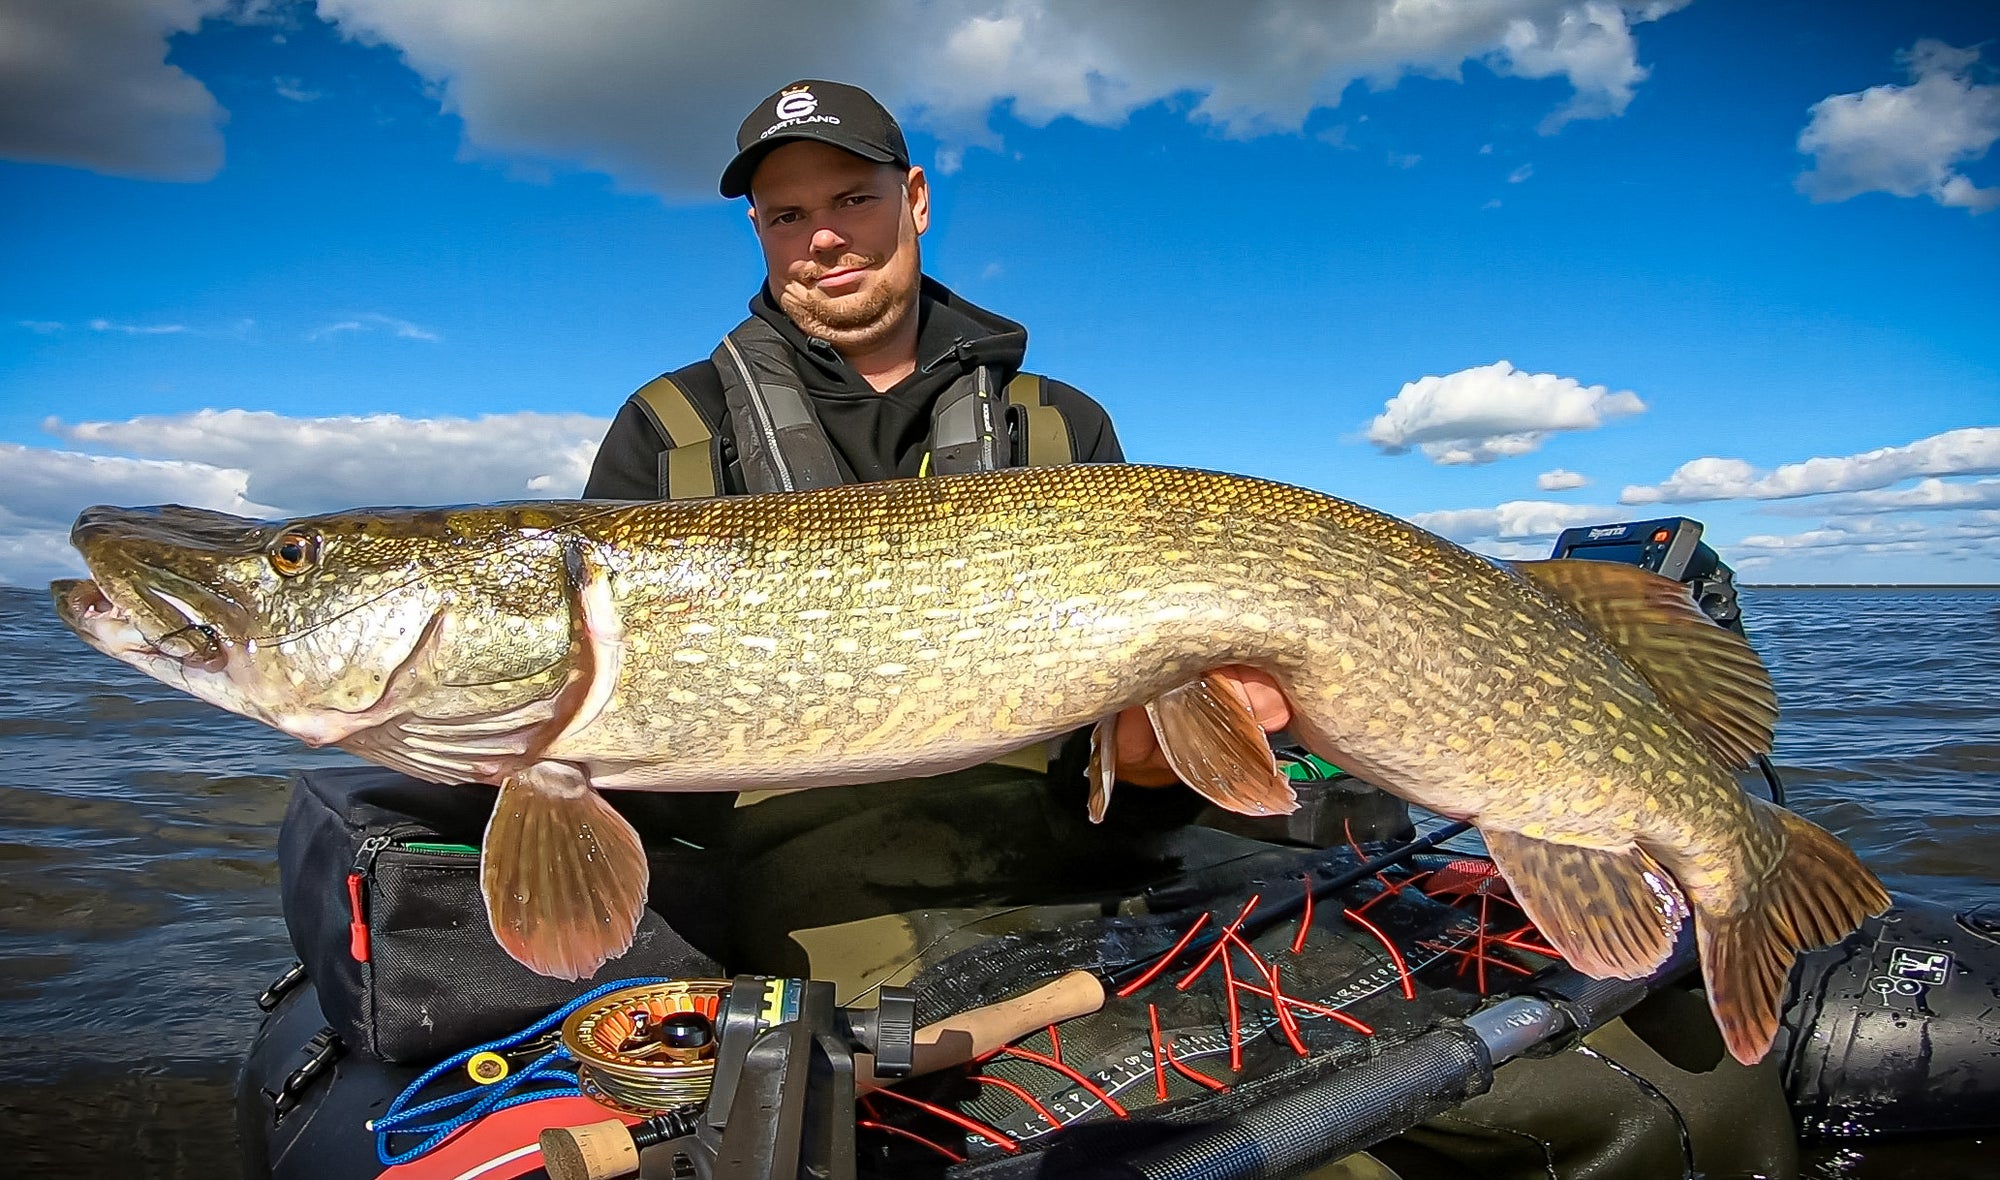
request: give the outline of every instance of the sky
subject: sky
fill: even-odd
[[[1746,582],[2000,582],[2000,123],[2000,7],[1938,0],[1245,0],[829,0],[816,4],[674,0],[0,0],[0,581],[25,586],[80,571],[66,529],[84,505],[178,502],[266,517],[397,503],[465,503],[578,495],[600,435],[625,396],[655,375],[708,355],[757,290],[762,267],[742,205],[715,194],[737,124],[764,95],[800,77],[863,84],[899,114],[934,190],[925,269],[963,296],[1030,327],[1029,368],[1074,383],[1109,408],[1130,459],[1275,477],[1387,510],[1498,558],[1542,557],[1567,525],[1689,515]]]

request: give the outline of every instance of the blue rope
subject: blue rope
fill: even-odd
[[[387,1168],[424,1156],[460,1129],[492,1113],[544,1098],[582,1094],[565,1048],[560,1045],[501,1082],[442,1096],[416,1106],[409,1106],[428,1085],[482,1053],[503,1051],[548,1032],[577,1010],[615,991],[670,982],[666,977],[646,977],[609,982],[583,994],[522,1031],[456,1053],[427,1070],[395,1097],[383,1115],[367,1124],[376,1134],[378,1159]],[[400,1153],[390,1151],[389,1140],[392,1135],[426,1135],[416,1147]],[[419,1121],[438,1114],[471,1101],[471,1106],[440,1121]],[[530,1083],[555,1083],[524,1090]]]

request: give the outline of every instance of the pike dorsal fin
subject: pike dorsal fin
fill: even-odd
[[[1714,623],[1697,605],[1685,585],[1638,567],[1603,561],[1560,559],[1512,563],[1514,569],[1530,582],[1570,607],[1649,683],[1664,704],[1730,768],[1738,768],[1771,749],[1778,709],[1769,674],[1744,638]]]

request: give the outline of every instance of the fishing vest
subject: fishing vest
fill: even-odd
[[[731,331],[712,354],[734,429],[737,462],[749,492],[789,491],[831,486],[844,482],[830,441],[812,409],[790,345],[773,326],[753,316]],[[1000,388],[991,366],[978,366],[942,391],[932,411],[928,448],[919,475],[950,474],[1024,466],[1060,465],[1074,461],[1069,426],[1061,410],[1049,402],[1044,378],[1020,372]],[[717,496],[727,488],[721,437],[695,401],[669,377],[662,374],[631,396],[669,445],[659,462],[659,494],[662,499],[683,500]]]

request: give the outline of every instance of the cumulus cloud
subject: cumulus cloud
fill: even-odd
[[[743,111],[776,84],[795,77],[836,77],[867,86],[905,117],[941,138],[943,167],[970,145],[998,145],[989,120],[999,107],[1035,126],[1063,117],[1110,127],[1154,102],[1171,101],[1226,136],[1296,132],[1313,109],[1333,107],[1355,80],[1388,87],[1407,74],[1454,78],[1467,60],[1515,77],[1564,79],[1574,94],[1543,126],[1551,132],[1572,119],[1618,116],[1645,77],[1632,30],[1683,5],[1629,0],[1447,0],[1418,4],[1400,0],[1256,0],[1228,7],[1197,0],[1125,0],[1080,5],[1041,0],[834,0],[809,6],[766,0],[727,5],[670,5],[651,0],[599,0],[582,20],[570,5],[492,4],[484,0],[319,0],[317,12],[351,38],[394,47],[462,119],[468,149],[508,159],[581,164],[632,185],[673,194],[709,196]]]
[[[1612,419],[1642,412],[1646,405],[1631,391],[1613,392],[1603,385],[1584,386],[1573,378],[1523,372],[1502,360],[1441,376],[1428,376],[1404,385],[1367,427],[1366,439],[1388,454],[1401,454],[1416,446],[1433,462],[1442,465],[1481,464],[1536,451],[1552,432],[1593,430]]]
[[[1766,568],[1783,561],[1793,577],[1810,570],[1813,565],[1850,557],[1918,558],[1945,563],[1967,562],[1990,563],[1996,542],[2000,542],[2000,511],[1978,511],[1959,514],[1940,522],[1877,516],[1837,517],[1814,529],[1792,534],[1762,534],[1746,537],[1730,546],[1730,561],[1738,570]],[[1899,565],[1879,565],[1883,581],[1897,581]]]
[[[0,158],[73,166],[117,175],[176,181],[201,181],[214,177],[224,160],[220,127],[227,116],[208,89],[166,60],[169,36],[196,30],[206,18],[228,12],[231,0],[0,0]]]
[[[139,504],[173,502],[245,515],[267,515],[274,509],[248,497],[249,473],[243,469],[175,459],[151,459],[36,448],[0,441],[0,464],[8,473],[5,491],[0,493],[0,508],[18,525],[67,525],[81,509],[95,503]]]
[[[65,423],[51,418],[43,428],[68,442],[135,456],[184,460],[249,472],[248,493],[292,512],[323,511],[356,504],[477,502],[579,494],[607,421],[585,415],[525,413],[464,418],[413,419],[393,414],[308,418],[234,409],[106,422]]]
[[[1490,508],[1451,509],[1413,514],[1412,522],[1457,543],[1486,554],[1507,559],[1548,556],[1551,543],[1564,529],[1618,519],[1618,509],[1595,505],[1580,505],[1543,501],[1520,500],[1506,502]]]
[[[508,500],[578,496],[607,421],[582,415],[512,414],[476,418],[413,419],[390,414],[352,417],[294,418],[261,411],[205,410],[197,413],[109,422],[65,423],[51,418],[43,428],[76,449],[39,448],[0,443],[0,465],[9,475],[0,485],[0,582],[27,584],[80,570],[66,542],[68,526],[81,509],[95,503],[140,504],[176,502],[257,517],[279,517],[372,504],[484,503]]]
[[[1885,447],[1842,457],[1817,457],[1764,472],[1740,458],[1705,457],[1686,462],[1660,484],[1627,486],[1620,494],[1621,504],[1681,503],[1741,499],[1780,499],[1887,488],[1911,478],[2000,474],[2000,427],[1973,427],[1948,431],[1902,446]]]
[[[1887,84],[1825,98],[1810,108],[1810,120],[1797,141],[1798,150],[1814,157],[1814,166],[1797,177],[1797,188],[1816,202],[1840,201],[1867,192],[1881,191],[1904,197],[1927,196],[1941,204],[1980,213],[2000,206],[2000,187],[1979,188],[1960,170],[1963,164],[1981,158],[2000,136],[2000,84],[1975,84],[1970,73],[1981,55],[1978,48],[1956,48],[1935,40],[1923,40],[1899,56],[1912,81],[1907,85]]]
[[[398,338],[434,343],[442,340],[439,334],[408,321],[377,313],[365,313],[356,317],[332,323],[308,333],[307,340],[319,341],[350,333],[387,332]]]
[[[1591,482],[1588,476],[1561,468],[1556,468],[1538,475],[1537,484],[1540,489],[1546,491],[1559,491],[1588,486]]]

